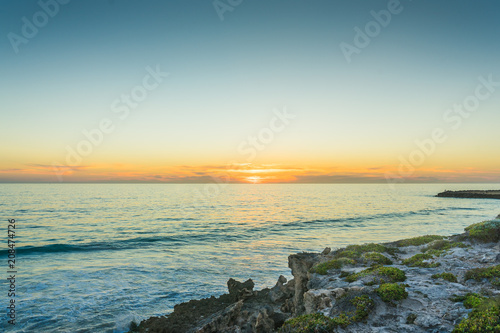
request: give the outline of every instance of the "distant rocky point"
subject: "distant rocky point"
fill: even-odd
[[[500,199],[500,190],[470,190],[450,191],[448,190],[437,194],[437,197],[441,197],[464,198],[481,198],[496,199]]]
[[[294,278],[289,281],[281,275],[274,287],[255,291],[252,279],[243,283],[230,279],[228,283],[228,294],[200,300],[193,300],[175,306],[173,313],[162,317],[154,317],[131,325],[130,332],[151,333],[307,333],[324,332],[353,333],[412,332],[416,333],[439,332],[467,333],[500,332],[500,216],[495,219],[474,224],[465,228],[465,233],[447,237],[435,235],[428,235],[381,244],[352,245],[336,250],[327,248],[321,253],[300,253],[289,256],[289,264]]]

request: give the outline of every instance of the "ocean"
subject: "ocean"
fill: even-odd
[[[473,189],[500,189],[499,184],[401,184],[392,189],[387,184],[275,184],[271,185],[137,184],[0,184],[0,206],[3,220],[0,240],[2,248],[0,266],[3,275],[0,296],[3,310],[0,331],[15,332],[126,332],[131,322],[169,313],[177,303],[224,293],[229,277],[242,281],[252,277],[258,289],[273,286],[280,275],[291,278],[287,263],[287,255],[304,251],[321,251],[326,247],[336,248],[355,243],[383,242],[427,234],[449,235],[462,232],[467,225],[497,216],[500,212],[500,201],[488,199],[468,199],[438,198],[434,195],[444,190]],[[8,219],[15,219],[16,276],[15,285],[16,325],[9,324],[7,315],[9,280],[7,259]]]

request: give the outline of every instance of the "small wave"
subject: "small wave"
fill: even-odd
[[[162,221],[192,221],[196,219],[192,218],[174,218],[164,217],[160,217],[162,218],[158,218],[155,220]]]
[[[111,242],[97,242],[77,244],[62,244],[58,243],[54,244],[49,244],[41,246],[32,246],[18,247],[16,251],[20,254],[47,253],[74,252],[102,251],[132,249],[151,245],[152,243],[163,242],[177,245],[181,243],[185,243],[185,240],[172,237],[157,236],[153,237],[141,237],[124,240],[119,240]]]
[[[327,219],[322,219],[303,221],[295,221],[282,224],[285,227],[309,227],[316,225],[323,227],[327,224],[335,224],[338,226],[349,228],[350,227],[360,227],[362,222],[377,219],[387,219],[402,218],[414,215],[425,215],[438,214],[450,210],[478,210],[478,208],[460,207],[445,207],[447,208],[425,209],[414,211],[398,212],[378,214],[358,216],[354,217]],[[342,226],[337,224],[341,222],[345,223]]]

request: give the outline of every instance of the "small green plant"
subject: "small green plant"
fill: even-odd
[[[473,279],[477,281],[480,281],[485,278],[489,280],[491,281],[489,282],[495,283],[500,276],[500,265],[495,265],[497,266],[493,266],[485,268],[479,268],[468,270],[465,274],[465,280]]]
[[[356,297],[350,301],[356,308],[353,315],[352,320],[357,322],[365,320],[374,307],[375,305],[374,301],[369,297],[367,295],[364,295]]]
[[[380,253],[376,252],[367,252],[362,255],[362,259],[369,263],[375,264],[388,265],[392,265],[393,263],[390,259]]]
[[[500,220],[494,220],[490,221],[486,221],[474,224],[471,225],[465,228],[469,238],[477,241],[485,243],[492,242],[496,242],[500,241]]]
[[[462,320],[454,329],[452,333],[467,333],[500,332],[500,297],[479,299],[476,297],[468,296],[474,300],[471,306],[474,309],[469,314],[467,318]]]
[[[421,236],[397,241],[396,244],[398,247],[417,246],[423,245],[431,242],[437,240],[439,240],[444,238],[444,236],[434,235],[423,235],[425,236]]]
[[[367,318],[375,305],[374,301],[366,295],[355,297],[349,301],[356,308],[351,312],[342,312],[337,316],[333,318],[327,317],[320,313],[304,315],[287,320],[279,330],[280,333],[313,333],[322,332],[326,333],[333,332],[338,327],[344,328],[351,324],[351,323],[361,321]]]
[[[432,268],[440,266],[440,263],[426,262],[423,261],[435,258],[430,254],[426,253],[420,253],[402,261],[404,265],[406,265],[412,267],[417,267]]]
[[[322,275],[326,275],[329,269],[339,269],[346,265],[353,265],[356,263],[353,259],[345,258],[338,258],[340,259],[335,259],[325,262],[316,265],[312,267],[310,271],[313,273],[316,273]]]
[[[339,326],[343,328],[344,328],[351,324],[351,320],[350,319],[345,313],[342,313],[337,316],[333,318],[331,318],[331,321],[335,327]]]
[[[374,252],[378,253],[382,253],[386,252],[392,255],[398,251],[398,248],[388,247],[380,244],[372,243],[360,245],[350,245],[336,253],[334,258],[339,258],[344,257],[359,260],[364,253]]]
[[[344,278],[352,274],[346,271],[341,271],[339,275],[340,278]]]
[[[406,280],[406,276],[404,272],[400,269],[393,267],[375,266],[364,270],[358,273],[352,274],[346,277],[346,281],[351,283],[363,277],[369,276],[373,276],[373,281],[372,279],[371,285],[378,283],[385,282],[402,282]]]
[[[476,308],[481,304],[482,304],[485,298],[485,297],[475,293],[468,293],[463,301],[464,307],[468,309]]]
[[[468,246],[461,242],[452,242],[448,240],[440,239],[442,240],[437,240],[430,243],[424,248],[420,252],[427,253],[438,256],[452,248],[458,247],[463,248],[467,247]]]
[[[451,282],[457,283],[458,281],[455,275],[451,273],[446,272],[442,272],[444,273],[436,274],[432,275],[431,278],[436,279],[440,279],[440,278],[445,280]]]
[[[391,303],[407,298],[408,294],[405,289],[405,285],[394,283],[386,283],[379,286],[376,290],[377,293],[381,298],[384,302]]]

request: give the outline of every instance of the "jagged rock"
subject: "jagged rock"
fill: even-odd
[[[232,279],[229,279],[227,283],[229,294],[233,299],[235,301],[239,300],[243,298],[247,298],[253,294],[252,292],[254,287],[254,282],[250,279],[249,279],[243,283],[237,281],[231,278]]]
[[[305,310],[304,303],[304,294],[307,290],[307,285],[309,278],[309,271],[313,265],[317,262],[318,258],[318,254],[310,253],[301,253],[299,254],[291,255],[288,260],[290,268],[294,277],[295,283],[294,310],[294,315],[298,315],[303,314]]]
[[[339,298],[343,297],[346,293],[346,290],[342,288],[336,288],[332,290],[332,291],[335,296],[335,298]]]
[[[275,325],[274,320],[272,320],[266,310],[265,308],[262,313],[260,311],[256,319],[255,330],[255,332],[260,333],[265,333],[274,331]]]
[[[284,276],[280,276],[276,284],[273,288],[271,288],[269,295],[271,299],[272,302],[276,303],[280,303],[284,301],[285,299],[293,297],[294,291],[294,285],[295,281],[293,279],[289,282],[287,284],[287,280]]]
[[[437,317],[429,315],[424,315],[422,316],[418,316],[415,321],[415,324],[422,327],[427,329],[439,326],[441,324],[441,320]]]
[[[306,314],[314,313],[332,307],[332,299],[336,298],[331,290],[322,289],[320,290],[310,290],[304,294],[304,305]]]
[[[326,247],[322,252],[321,254],[323,255],[327,255],[331,252],[331,248],[330,247]]]

